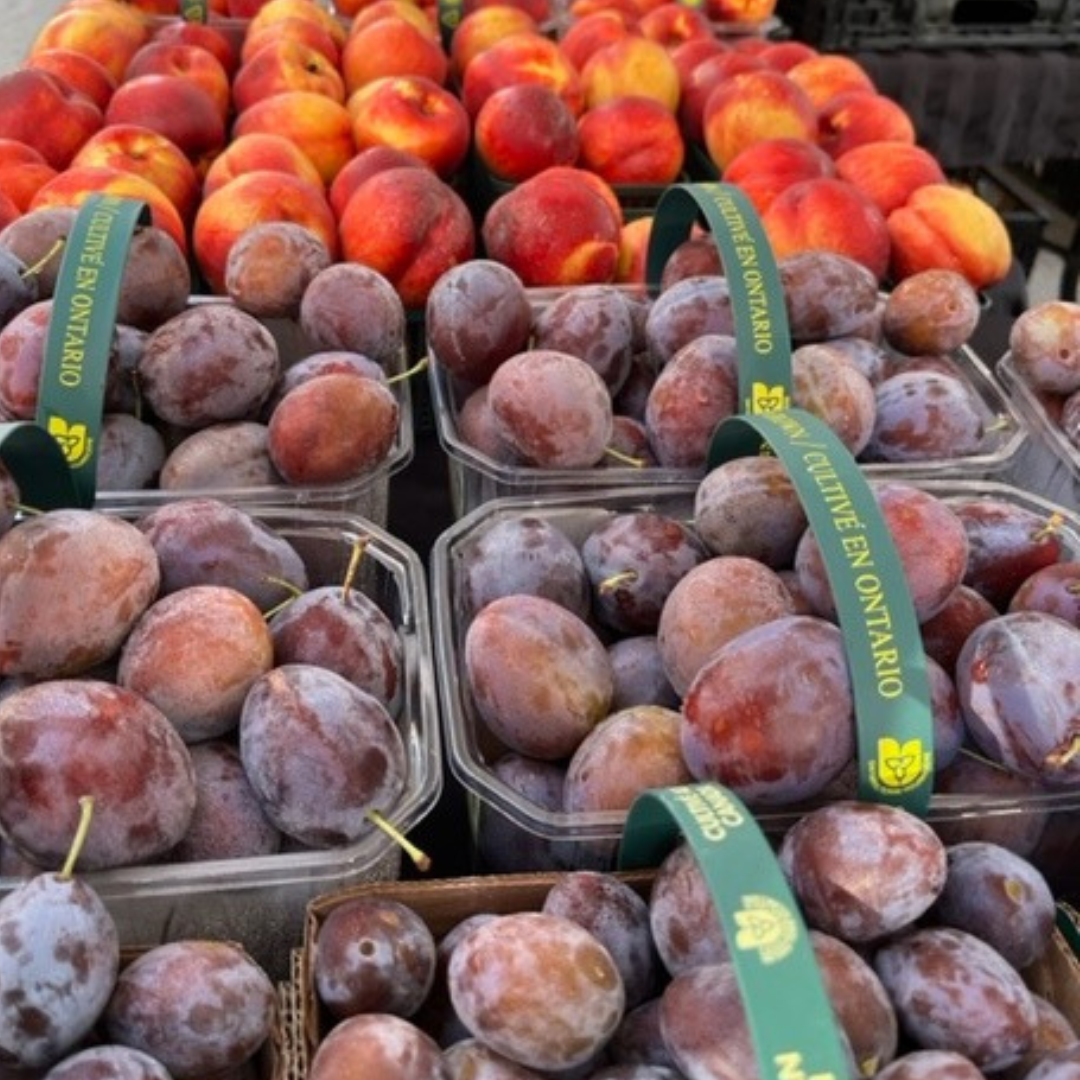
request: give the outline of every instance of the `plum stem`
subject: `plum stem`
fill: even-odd
[[[392,385],[397,382],[413,377],[415,375],[427,370],[429,363],[429,358],[425,355],[416,364],[402,372],[396,374],[390,377],[386,381],[386,385]]]
[[[350,592],[355,584],[355,579],[359,569],[360,562],[370,541],[369,537],[361,537],[353,545],[342,586],[342,599],[347,601]]]
[[[1048,518],[1045,524],[1033,533],[1031,539],[1035,542],[1039,542],[1057,535],[1064,520],[1062,515],[1057,512],[1052,512]]]
[[[1080,734],[1074,734],[1070,738],[1066,746],[1047,755],[1046,763],[1056,768],[1064,767],[1070,764],[1080,751]]]
[[[432,865],[430,857],[419,848],[408,840],[396,827],[391,824],[379,810],[371,809],[366,812],[366,817],[404,850],[418,869],[422,872],[428,871]]]
[[[302,595],[303,590],[291,581],[274,576],[267,576],[266,580],[279,585],[286,589],[290,595],[283,600],[266,611],[263,616],[265,621],[269,621],[278,613]]]
[[[1007,416],[1002,414],[998,414],[993,422],[984,427],[984,434],[995,434],[1002,431],[1010,430],[1013,426],[1012,420]]]
[[[605,454],[626,465],[633,468],[642,468],[646,467],[647,463],[644,459],[638,458],[621,452],[613,447],[609,446],[605,448]]]
[[[597,587],[599,592],[603,594],[610,593],[624,584],[631,584],[638,580],[638,573],[633,570],[627,570],[609,576],[602,580]]]
[[[980,754],[972,750],[968,747],[961,747],[959,753],[980,762],[980,763],[1004,773],[1008,774],[1012,771],[1000,763],[990,758]]]
[[[88,834],[94,809],[94,798],[90,795],[84,795],[79,798],[80,814],[78,826],[67,856],[58,876],[65,881],[71,879],[74,873],[75,864],[81,852]]]
[[[47,263],[53,258],[55,254],[65,246],[65,239],[61,237],[56,239],[51,246],[38,261],[23,270],[21,276],[25,278],[38,275]]]

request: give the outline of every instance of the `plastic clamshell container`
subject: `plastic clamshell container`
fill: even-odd
[[[589,469],[552,469],[502,463],[470,446],[461,436],[458,421],[459,410],[473,386],[461,383],[441,363],[430,348],[429,382],[437,435],[448,459],[448,471],[453,512],[459,518],[491,499],[518,496],[545,497],[566,492],[590,492],[649,484],[664,485],[698,482],[705,469],[624,466],[596,467]],[[1004,472],[1019,454],[1028,434],[1027,427],[993,373],[971,348],[961,347],[952,357],[976,394],[986,414],[986,432],[983,447],[976,454],[916,462],[891,463],[873,462],[863,465],[869,477],[939,476],[972,479],[993,478]],[[534,311],[540,311],[563,291],[558,289],[527,289]],[[628,287],[628,295],[643,295],[640,289]]]
[[[685,522],[693,518],[695,485],[650,486],[555,496],[543,499],[509,498],[494,500],[447,528],[433,546],[430,564],[437,675],[448,767],[466,790],[477,866],[479,871],[516,871],[576,868],[610,869],[625,819],[625,811],[575,812],[552,811],[521,795],[499,777],[492,766],[506,749],[485,725],[469,692],[462,648],[467,628],[460,591],[461,564],[469,542],[500,521],[534,517],[558,528],[579,548],[588,535],[613,515],[635,511],[656,512]],[[1080,788],[1022,797],[934,793],[928,820],[938,824],[995,815],[1051,813],[1065,821],[1065,811],[1080,811]],[[903,478],[907,481],[952,503],[986,497],[997,498],[1046,516],[1057,515],[1063,545],[1070,558],[1080,558],[1080,515],[1033,494],[1001,482]],[[780,834],[814,803],[754,812],[768,832]],[[496,860],[505,857],[509,865],[496,865]],[[1073,831],[1080,840],[1080,821]],[[498,854],[487,857],[497,844]]]
[[[352,844],[324,849],[287,850],[273,855],[223,860],[131,866],[81,874],[97,891],[116,920],[123,946],[143,947],[187,937],[203,936],[238,941],[276,978],[288,977],[289,949],[300,941],[306,903],[317,893],[365,881],[396,879],[400,871],[402,853],[398,845],[373,825]],[[403,655],[402,697],[395,717],[405,745],[407,772],[404,789],[395,804],[379,808],[406,835],[432,810],[442,789],[442,763],[425,569],[416,553],[373,523],[351,515],[293,507],[275,507],[248,511],[267,527],[290,542],[305,562],[311,587],[343,582],[356,543],[366,543],[354,587],[374,600],[397,627]],[[154,507],[147,505],[117,513],[131,521]],[[0,895],[17,885],[19,878],[0,878]]]
[[[280,483],[242,487],[117,490],[98,489],[95,506],[104,509],[147,510],[153,506],[183,498],[207,497],[246,507],[286,506],[343,512],[356,515],[382,526],[387,525],[390,478],[409,464],[415,451],[413,402],[409,378],[402,378],[389,385],[399,407],[398,425],[393,442],[384,460],[354,477],[339,482],[314,485]],[[277,342],[283,370],[307,356],[321,350],[308,340],[295,321],[288,319],[261,320]],[[199,296],[191,298],[191,304],[231,303],[224,297]],[[396,366],[386,373],[391,376],[404,371],[407,365],[404,347]]]
[[[995,371],[1017,411],[1031,432],[1030,447],[1021,457],[1012,471],[1012,481],[1069,507],[1080,505],[1080,448],[1071,442],[1060,425],[1048,412],[1045,402],[1017,370],[1010,353],[1006,352],[997,363]]]

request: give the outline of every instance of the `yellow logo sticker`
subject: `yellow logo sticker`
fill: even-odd
[[[879,739],[876,761],[871,764],[871,784],[876,790],[892,793],[900,793],[913,789],[921,783],[932,769],[932,759],[929,750],[925,749],[920,738],[912,739],[902,744],[896,738],[884,737]]]
[[[759,382],[753,382],[751,390],[751,397],[749,411],[753,413],[774,413],[786,410],[790,405],[790,401],[784,386],[779,384],[771,385]]]
[[[754,894],[743,896],[743,908],[733,913],[737,929],[735,945],[740,951],[757,951],[762,964],[769,965],[783,960],[792,952],[798,935],[798,927],[793,913],[781,902],[772,897]]]
[[[80,467],[88,462],[93,451],[93,443],[86,425],[82,423],[70,423],[61,417],[53,416],[48,419],[47,430],[58,442],[69,465],[74,468]]]

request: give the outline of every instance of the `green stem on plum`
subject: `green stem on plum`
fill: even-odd
[[[58,238],[40,259],[36,262],[23,270],[21,275],[23,278],[32,277],[38,275],[44,267],[53,257],[60,250],[62,250],[66,242],[64,238]]]
[[[632,584],[638,580],[638,572],[631,570],[627,570],[610,576],[602,580],[597,587],[598,591],[602,594],[610,593],[624,584]]]
[[[999,413],[995,418],[994,422],[984,427],[984,434],[995,434],[1002,431],[1010,430],[1013,426],[1013,421],[1007,416]]]
[[[633,468],[646,468],[647,462],[643,459],[634,457],[623,453],[613,447],[607,446],[604,453],[623,464]]]
[[[355,579],[359,569],[360,562],[370,540],[368,537],[361,537],[354,543],[350,554],[350,558],[342,585],[342,599],[347,602],[349,594],[355,583]]]
[[[1034,532],[1031,537],[1033,542],[1039,542],[1057,535],[1064,520],[1062,515],[1057,512],[1053,512],[1042,527]]]
[[[81,852],[88,834],[94,809],[94,798],[90,795],[84,795],[79,798],[80,816],[78,825],[70,848],[64,863],[59,873],[60,879],[69,880],[73,877],[75,864]]]
[[[263,615],[265,621],[269,621],[278,613],[303,594],[303,590],[292,582],[269,574],[266,579],[269,582],[280,585],[290,593],[288,597],[276,605],[267,610]]]
[[[7,508],[15,510],[17,513],[29,516],[41,516],[44,512],[39,508],[27,505],[16,501],[8,506]]]
[[[419,848],[408,840],[396,827],[391,824],[379,810],[371,809],[366,812],[365,817],[401,847],[410,858],[416,867],[422,872],[428,871],[432,865],[430,857]]]
[[[429,358],[425,355],[415,364],[404,371],[389,377],[386,381],[386,385],[392,385],[397,382],[410,378],[417,374],[421,373],[427,369],[429,365]]]

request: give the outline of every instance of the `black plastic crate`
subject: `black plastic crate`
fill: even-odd
[[[826,51],[854,51],[860,49],[926,48],[1059,47],[1080,42],[1080,0],[853,0],[818,0],[808,3],[780,0],[776,11],[797,38]]]

